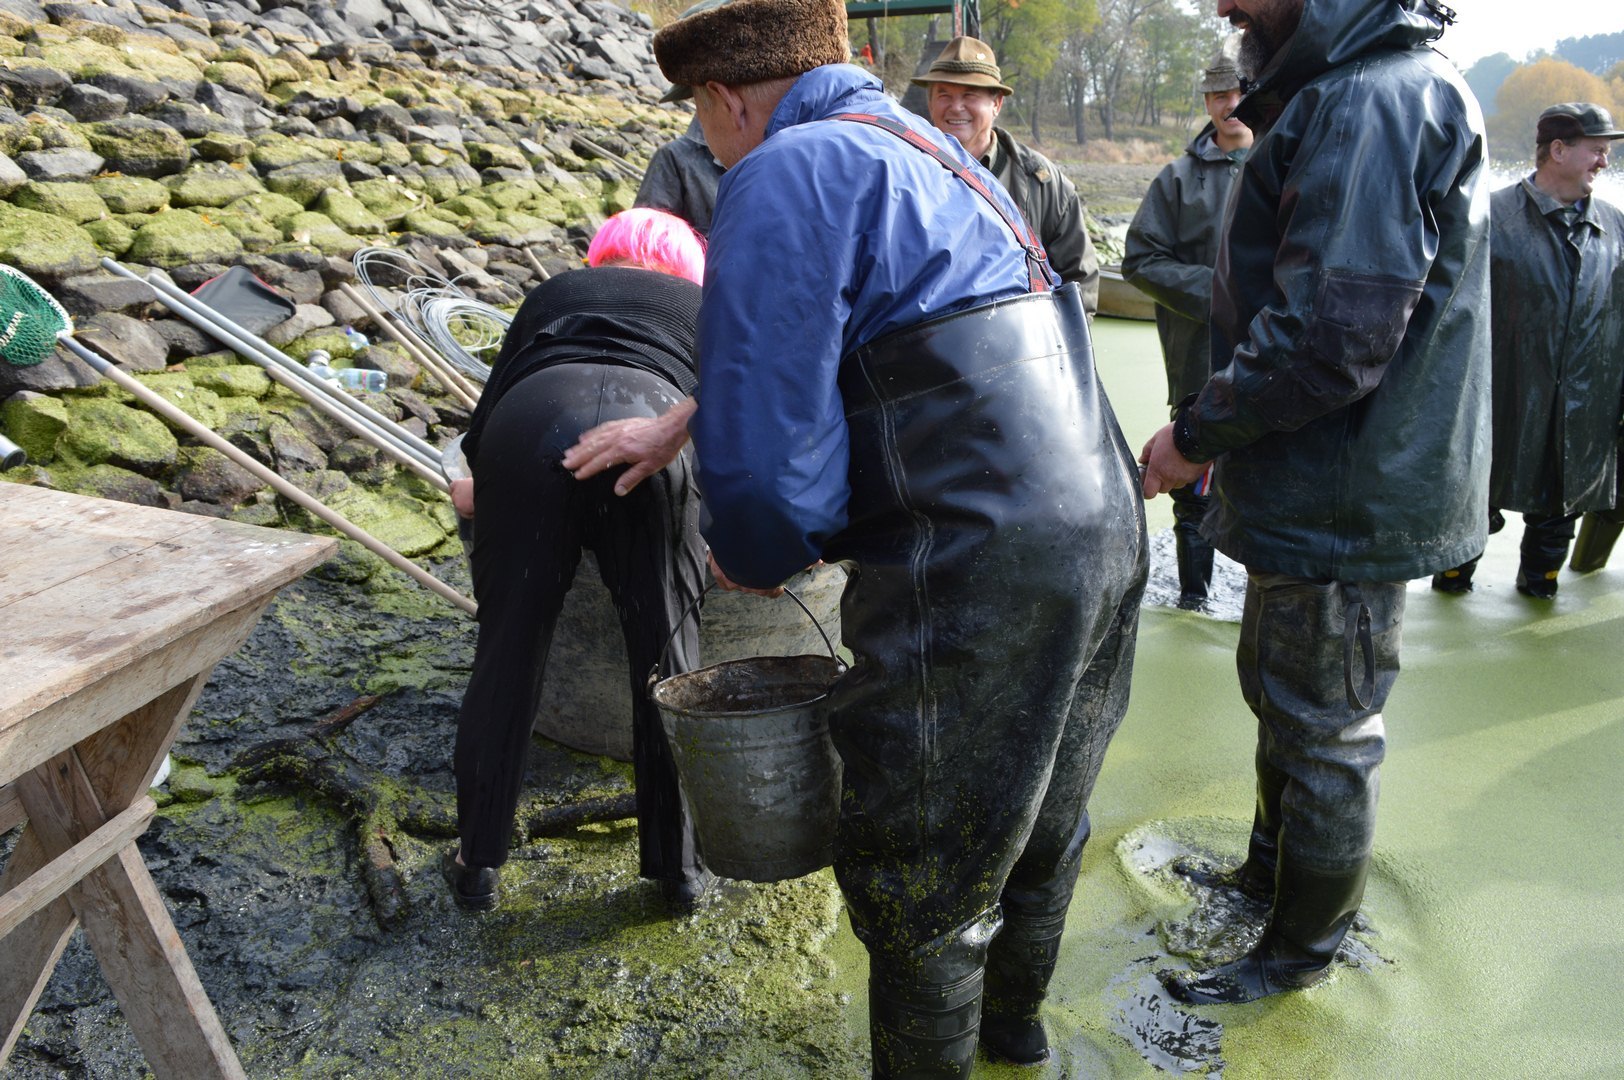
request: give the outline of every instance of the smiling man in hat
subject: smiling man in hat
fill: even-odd
[[[688,13],[655,35],[655,56],[669,80],[691,88],[707,142],[727,169],[717,194],[698,329],[701,379],[691,424],[717,580],[767,590],[819,558],[848,566],[841,635],[855,660],[827,697],[828,728],[844,768],[833,864],[855,931],[870,953],[870,1030],[876,1076],[968,1076],[978,1045],[1003,1058],[1032,1064],[1050,1055],[1041,1010],[1089,829],[1086,804],[1109,740],[1124,715],[1145,565],[1143,512],[1130,457],[1092,368],[1085,314],[1076,287],[1060,285],[1008,194],[953,141],[901,107],[848,58],[845,12],[839,0],[737,0]],[[587,435],[572,468],[641,461],[646,452],[609,432]],[[681,422],[665,433],[680,447]]]
[[[1499,510],[1521,511],[1525,525],[1515,586],[1522,594],[1545,601],[1556,597],[1558,574],[1582,512],[1601,512],[1594,526],[1616,537],[1617,446],[1624,354],[1624,212],[1593,195],[1594,180],[1607,165],[1614,141],[1624,137],[1606,109],[1591,102],[1553,104],[1541,114],[1536,131],[1536,164],[1532,175],[1491,195],[1491,225],[1493,454],[1490,487],[1491,528],[1503,525]],[[1433,588],[1454,594],[1470,591],[1477,558],[1433,577]]]
[[[950,41],[925,74],[911,81],[927,90],[930,121],[940,130],[955,137],[970,155],[991,172],[1011,195],[1042,242],[1051,264],[1066,282],[1079,282],[1086,310],[1092,315],[1098,307],[1099,263],[1086,226],[1083,204],[1074,186],[1058,167],[995,124],[1011,88],[1004,84],[992,47],[973,37],[961,36]]]

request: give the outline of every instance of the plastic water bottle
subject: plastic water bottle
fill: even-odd
[[[347,341],[352,348],[356,350],[367,347],[370,343],[369,339],[364,335],[350,326],[346,325],[342,331]]]
[[[387,387],[387,374],[381,371],[355,368],[336,369],[330,366],[330,355],[324,350],[314,350],[307,358],[307,368],[320,379],[344,388],[376,393],[382,393]]]

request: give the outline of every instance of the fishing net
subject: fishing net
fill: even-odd
[[[47,293],[27,276],[9,266],[0,263],[0,357],[14,366],[33,366],[42,363],[54,350],[58,334],[72,331],[72,321],[67,312]]]

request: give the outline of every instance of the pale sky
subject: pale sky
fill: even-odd
[[[1457,11],[1457,22],[1446,31],[1437,47],[1463,71],[1484,56],[1504,51],[1519,62],[1537,48],[1551,49],[1559,39],[1624,31],[1624,6],[1612,0],[1444,0]]]

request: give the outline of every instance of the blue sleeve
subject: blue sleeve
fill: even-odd
[[[820,558],[825,542],[845,526],[848,495],[848,434],[837,380],[863,241],[851,180],[822,177],[828,158],[778,137],[749,156],[724,177],[709,247],[698,334],[700,381],[698,410],[690,425],[709,525],[704,534],[721,568],[736,582],[751,587],[771,587]]]

